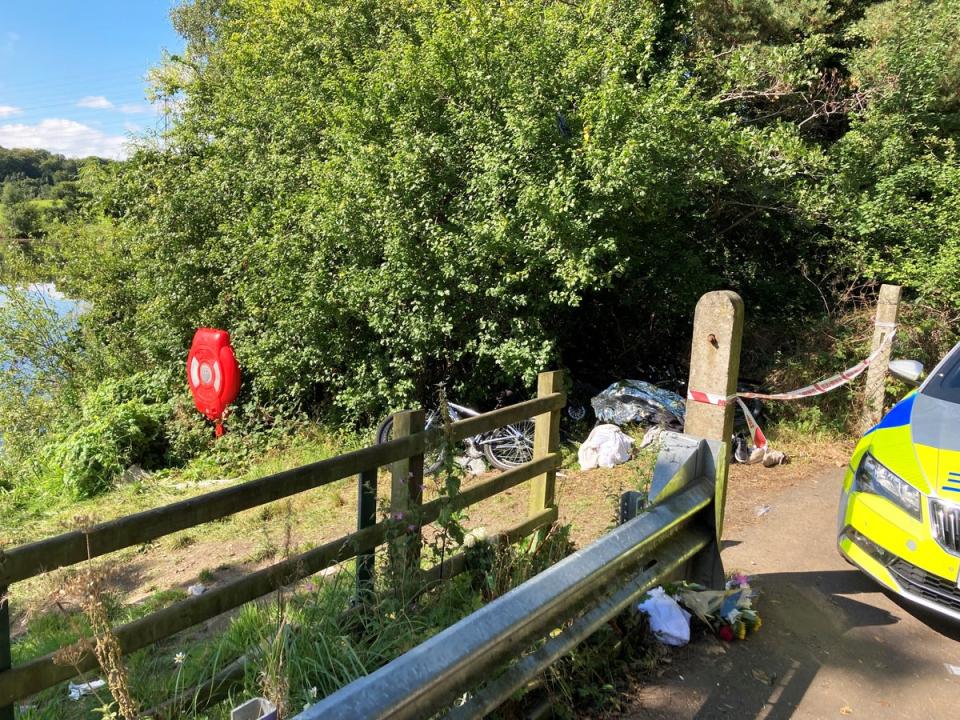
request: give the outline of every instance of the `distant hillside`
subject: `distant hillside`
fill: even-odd
[[[54,185],[64,181],[77,179],[79,168],[90,159],[105,163],[110,161],[98,158],[89,158],[83,159],[69,158],[40,149],[28,149],[24,148],[10,149],[0,147],[0,184],[9,179],[30,179],[42,185]]]
[[[7,149],[0,147],[0,236],[21,239],[44,237],[46,226],[53,220],[64,220],[77,210],[82,199],[82,193],[78,183],[80,167],[91,162],[105,164],[113,161],[97,158],[75,159],[37,149]]]

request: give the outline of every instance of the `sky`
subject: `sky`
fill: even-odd
[[[184,45],[170,23],[169,10],[176,0],[0,0],[0,147],[40,148],[73,157],[94,156],[124,158],[127,139],[162,123],[162,113],[145,100],[147,71],[161,60],[164,51],[180,52]]]

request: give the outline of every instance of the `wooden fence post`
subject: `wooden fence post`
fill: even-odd
[[[889,343],[879,354],[867,369],[861,431],[865,432],[878,423],[882,417],[885,392],[885,381],[892,351],[892,343]],[[871,353],[881,348],[896,326],[901,290],[901,286],[884,284],[881,287],[877,303]]]
[[[391,517],[403,523],[403,527],[407,528],[407,533],[402,538],[402,542],[395,542],[394,552],[398,554],[397,561],[403,563],[411,580],[418,575],[415,571],[419,569],[422,544],[421,523],[419,516],[419,509],[422,504],[424,457],[422,453],[393,462],[391,470]],[[394,439],[415,434],[424,431],[425,415],[421,409],[399,412],[394,415],[393,432]]]
[[[723,468],[718,468],[715,493],[717,535],[718,539],[722,531],[729,455],[733,430],[734,403],[739,367],[744,317],[744,306],[741,297],[732,291],[716,291],[702,295],[695,309],[688,392],[708,394],[723,401],[717,404],[687,400],[684,433],[710,440],[718,440],[724,443],[719,460]]]
[[[378,468],[361,471],[358,477],[358,498],[357,527],[358,531],[374,526],[378,521],[376,516]],[[371,550],[358,555],[356,559],[356,583],[357,599],[362,602],[374,588],[375,551]]]
[[[8,587],[0,587],[0,673],[9,670],[12,666],[11,642]],[[12,705],[0,707],[0,720],[14,720],[14,709]]]
[[[560,446],[559,430],[562,408],[535,417],[535,430],[533,459],[536,460],[558,451]],[[540,514],[547,509],[555,506],[555,487],[556,471],[552,470],[531,480],[528,510],[528,517],[533,517]],[[538,397],[564,392],[564,371],[541,372],[538,377]]]

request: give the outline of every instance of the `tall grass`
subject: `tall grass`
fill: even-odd
[[[358,607],[352,562],[333,574],[316,576],[284,587],[268,599],[246,605],[233,613],[123,658],[129,692],[127,708],[138,705],[145,715],[174,699],[177,703],[154,716],[217,720],[228,717],[230,708],[251,697],[268,696],[289,716],[393,659],[559,559],[572,549],[565,529],[551,531],[543,543],[522,542],[515,546],[496,546],[480,541],[468,549],[468,571],[410,597],[396,592],[385,572],[388,552],[377,553],[378,578],[372,597]],[[96,606],[101,614],[94,623],[81,604],[64,599],[61,610],[32,616],[13,646],[17,664],[83,636],[96,643],[105,636],[103,619],[113,626],[146,613],[146,606],[124,607],[109,589],[108,576],[97,580]],[[64,686],[45,691],[30,700],[19,715],[30,720],[87,718],[101,708],[118,711],[109,698],[86,697],[77,702],[67,700]],[[243,656],[243,674],[226,699],[206,708],[200,685]],[[182,598],[182,593],[156,593],[145,605],[153,609]],[[294,542],[288,525],[281,552],[288,553]]]

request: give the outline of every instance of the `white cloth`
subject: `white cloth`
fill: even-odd
[[[683,609],[674,598],[666,594],[662,587],[658,587],[649,591],[646,600],[638,605],[637,610],[650,616],[650,628],[658,639],[665,644],[675,646],[681,646],[687,644],[690,639],[690,613]]]
[[[600,467],[610,468],[629,460],[632,446],[634,441],[615,425],[605,424],[593,428],[586,440],[582,443],[578,451],[578,458],[582,471]]]

